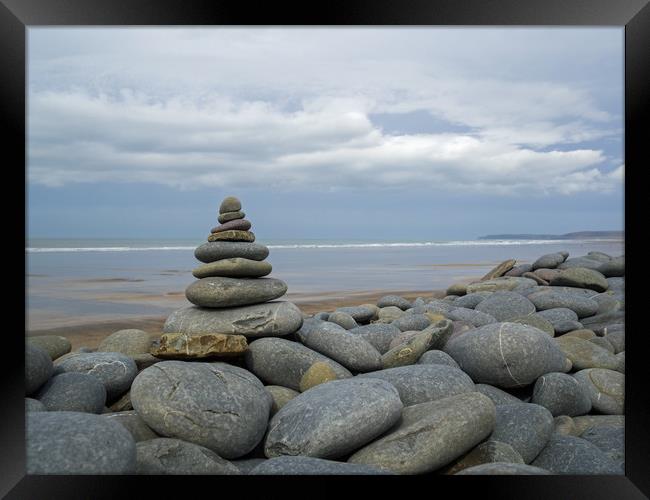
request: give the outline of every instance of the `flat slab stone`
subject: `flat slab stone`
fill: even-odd
[[[245,215],[246,215],[243,211],[239,210],[237,211],[227,212],[219,214],[218,217],[218,222],[220,223],[224,223],[232,220],[243,219],[244,219]]]
[[[269,253],[268,247],[257,243],[237,242],[219,241],[221,242],[208,242],[204,243],[195,249],[194,255],[200,262],[208,263],[224,259],[239,257],[258,261],[262,261],[268,257]]]
[[[485,275],[479,281],[486,281],[494,279],[502,276],[509,271],[514,267],[516,263],[516,259],[509,259],[502,262],[492,269]]]
[[[535,281],[528,278],[518,277],[509,277],[506,276],[498,278],[490,280],[474,283],[467,286],[467,294],[484,291],[490,291],[492,292],[502,290],[510,291],[520,287],[534,287],[538,285]]]
[[[216,277],[251,278],[256,278],[265,276],[271,273],[272,269],[272,265],[265,261],[259,261],[237,257],[237,258],[224,259],[199,266],[192,271],[193,276],[197,278]]]
[[[225,231],[230,230],[235,230],[246,231],[250,229],[251,225],[250,221],[243,219],[236,219],[227,222],[211,229],[211,233],[216,233]]]
[[[247,349],[248,344],[245,336],[240,335],[218,334],[203,334],[191,336],[183,333],[168,333],[161,336],[159,344],[151,351],[154,356],[166,359],[191,359],[217,357],[223,357],[242,356]]]
[[[264,303],[280,297],[286,293],[287,289],[286,283],[275,278],[241,279],[222,277],[207,277],[199,280],[188,286],[185,292],[186,298],[194,304],[201,307],[216,308],[223,308]]]
[[[195,335],[209,333],[218,333],[244,335],[249,338],[276,336],[284,336],[295,332],[302,326],[303,320],[302,313],[298,307],[291,302],[281,301],[231,308],[215,309],[201,308],[194,306],[181,309],[174,312],[168,317],[163,327],[163,333],[184,333],[190,335]]]
[[[207,237],[208,242],[224,241],[241,242],[255,242],[255,237],[254,233],[250,231],[230,230],[225,231],[216,233],[212,233]]]

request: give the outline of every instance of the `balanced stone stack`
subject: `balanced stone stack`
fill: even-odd
[[[193,270],[193,275],[199,279],[186,288],[186,298],[195,305],[173,312],[164,324],[161,344],[155,354],[162,357],[175,357],[185,351],[188,357],[201,357],[216,354],[237,354],[246,350],[246,342],[236,341],[231,336],[235,335],[249,338],[290,335],[301,327],[303,319],[301,311],[291,302],[275,300],[286,294],[287,284],[278,279],[266,277],[272,272],[272,265],[265,260],[269,253],[268,247],[255,242],[255,236],[238,199],[234,197],[226,197],[220,205],[218,219],[219,225],[213,228],[207,242],[196,248],[195,256],[202,264]],[[189,355],[191,345],[200,351],[196,356]]]

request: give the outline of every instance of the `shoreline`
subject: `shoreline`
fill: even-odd
[[[71,323],[49,328],[30,329],[26,331],[25,337],[52,335],[65,337],[72,343],[72,351],[82,347],[96,348],[103,339],[116,331],[123,329],[141,329],[154,336],[162,334],[162,329],[168,315],[126,317],[117,315],[111,315],[115,318],[90,319],[80,323],[71,317]],[[402,290],[372,290],[359,292],[353,291],[326,292],[315,294],[299,293],[293,294],[289,293],[280,299],[296,304],[304,314],[311,315],[321,311],[330,311],[339,307],[359,305],[366,303],[375,303],[382,297],[386,295],[398,295],[412,301],[419,296],[426,297],[440,298],[445,296],[446,290],[428,290],[424,291]]]

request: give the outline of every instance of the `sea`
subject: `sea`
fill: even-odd
[[[281,279],[288,284],[288,297],[299,295],[372,291],[430,291],[444,289],[456,281],[479,278],[500,262],[507,259],[515,259],[520,263],[530,263],[543,254],[564,250],[572,256],[584,255],[591,251],[599,251],[614,256],[624,254],[624,240],[411,240],[404,241],[382,240],[267,240],[258,242],[268,246],[270,253],[266,260],[274,266],[270,276]],[[204,242],[200,240],[148,239],[29,239],[26,246],[26,314],[31,328],[45,328],[48,324],[65,322],[66,318],[147,315],[167,314],[183,301],[182,291],[195,280],[190,271],[201,263],[194,258],[194,249]]]

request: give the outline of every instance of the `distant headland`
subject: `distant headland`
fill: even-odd
[[[624,231],[582,231],[580,232],[573,232],[560,235],[544,234],[500,234],[481,236],[477,238],[480,240],[493,240],[510,239],[533,240],[568,240],[591,239],[624,239]]]

